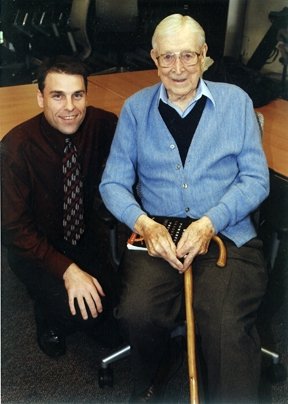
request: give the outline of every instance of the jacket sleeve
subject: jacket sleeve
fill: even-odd
[[[50,244],[45,236],[36,226],[33,216],[32,206],[33,202],[32,194],[33,180],[29,174],[29,170],[23,158],[21,158],[21,151],[8,142],[7,143],[5,137],[1,144],[2,184],[2,234],[3,244],[12,250],[19,257],[32,262],[36,265],[48,271],[61,278],[72,261],[59,252]]]

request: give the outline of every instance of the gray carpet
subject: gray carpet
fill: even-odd
[[[114,365],[114,387],[98,388],[98,371],[101,358],[108,354],[109,350],[102,348],[86,335],[78,332],[67,339],[67,352],[65,356],[57,359],[51,359],[43,354],[39,349],[36,340],[32,303],[24,288],[8,267],[4,250],[2,254],[2,387],[1,391],[2,403],[48,403],[123,403],[128,401],[131,389],[131,377],[129,357]],[[276,311],[272,317],[273,348],[282,353],[282,362],[288,364],[287,339],[288,312],[287,298],[280,301]],[[189,392],[186,364],[186,357],[176,376],[168,383],[164,402],[169,403],[189,403]],[[288,399],[288,390],[287,381],[273,385],[263,376],[261,403],[286,403]],[[283,280],[287,283],[287,273]]]
[[[67,352],[65,356],[56,359],[52,359],[43,354],[38,347],[36,340],[36,332],[33,314],[33,305],[24,287],[12,272],[6,262],[5,249],[2,253],[2,385],[1,393],[2,403],[38,403],[123,403],[128,401],[131,390],[131,378],[129,357],[113,365],[114,375],[114,387],[105,386],[102,390],[98,385],[98,369],[102,358],[109,354],[110,350],[98,346],[94,340],[85,334],[79,332],[67,337]],[[167,387],[167,402],[183,403],[188,401],[188,391],[187,376],[185,362],[175,378]]]

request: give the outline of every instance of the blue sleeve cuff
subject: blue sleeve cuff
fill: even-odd
[[[134,206],[130,206],[124,211],[122,215],[121,220],[123,222],[133,231],[134,231],[134,226],[139,216],[143,215],[147,215],[141,208],[135,205]]]

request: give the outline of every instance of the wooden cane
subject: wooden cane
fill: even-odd
[[[198,404],[199,402],[198,390],[197,371],[196,362],[195,339],[195,329],[194,314],[192,306],[193,304],[193,286],[192,265],[186,270],[184,276],[185,304],[186,314],[187,338],[188,371],[189,373],[190,402],[192,404]],[[226,249],[224,244],[222,240],[217,236],[213,236],[212,240],[213,239],[217,244],[219,248],[219,254],[217,262],[217,266],[222,267],[226,266]]]

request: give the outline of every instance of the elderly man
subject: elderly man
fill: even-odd
[[[233,85],[205,81],[201,78],[206,61],[207,45],[202,27],[191,17],[174,14],[161,21],[153,34],[151,56],[157,68],[161,83],[138,92],[127,100],[122,111],[100,187],[102,197],[107,207],[119,219],[145,239],[148,252],[127,250],[123,259],[122,294],[116,313],[132,345],[132,360],[134,384],[131,402],[154,400],[156,392],[155,382],[159,365],[165,354],[170,332],[179,317],[183,298],[183,274],[193,261],[194,287],[194,306],[199,344],[207,371],[203,376],[207,382],[206,399],[215,402],[246,402],[256,400],[260,369],[260,344],[255,325],[256,314],[266,287],[267,277],[261,250],[261,241],[257,239],[250,215],[268,195],[268,170],[261,143],[259,129],[251,101],[245,92]],[[176,246],[165,227],[152,219],[156,216],[188,217],[193,220]],[[228,252],[228,261],[225,270],[216,266],[217,248],[209,241],[217,232],[224,241]],[[139,192],[135,197],[135,187]]]
[[[104,163],[109,151],[117,120],[115,114],[92,107],[87,107],[87,70],[79,60],[66,56],[58,56],[45,61],[39,68],[37,98],[39,106],[43,112],[13,129],[2,140],[2,218],[3,240],[8,248],[8,256],[10,267],[24,283],[35,302],[35,310],[38,342],[41,349],[49,356],[56,357],[65,353],[65,335],[76,329],[85,329],[95,335],[105,326],[103,320],[107,315],[111,307],[112,289],[107,275],[101,265],[101,255],[96,243],[98,229],[92,228],[95,214],[95,201]]]

